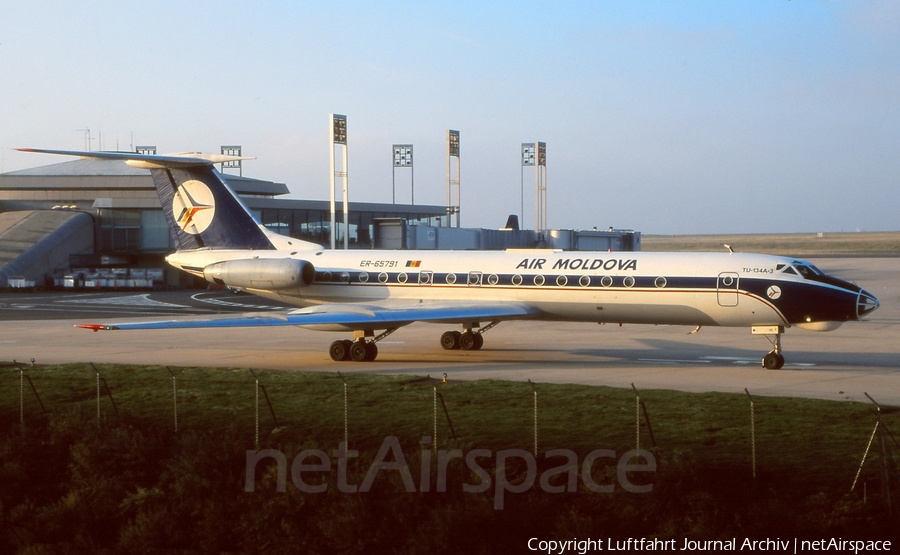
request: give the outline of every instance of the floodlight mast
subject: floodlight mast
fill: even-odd
[[[396,144],[392,146],[393,159],[392,182],[392,202],[396,205],[396,186],[395,177],[397,168],[410,168],[411,172],[411,204],[415,205],[414,196],[414,175],[413,152],[413,145],[409,144]]]
[[[447,203],[448,227],[452,227],[452,216],[456,213],[456,227],[460,228],[460,208],[461,204],[460,197],[460,139],[458,130],[447,130]],[[456,180],[451,180],[451,158],[456,158]],[[452,204],[452,186],[456,184],[456,205]]]
[[[535,160],[534,143],[521,143],[521,157],[520,180],[520,216],[521,220],[520,224],[524,230],[525,225],[524,216],[524,168],[527,166],[535,166]],[[538,227],[537,222],[535,222],[535,227]]]
[[[330,195],[330,249],[336,249],[336,212],[335,189],[335,176],[342,177],[343,184],[344,246],[345,251],[349,246],[348,164],[347,127],[347,120],[346,115],[330,114]],[[336,174],[335,169],[335,145],[342,145],[342,171]]]
[[[542,142],[535,142],[535,173],[536,201],[538,204],[538,208],[536,220],[536,225],[539,231],[547,231],[547,190],[546,153],[546,143]]]
[[[524,167],[529,166],[534,166],[535,172],[535,230],[540,231],[547,231],[547,189],[546,150],[546,142],[521,143],[521,166],[520,197],[522,216],[524,221]]]

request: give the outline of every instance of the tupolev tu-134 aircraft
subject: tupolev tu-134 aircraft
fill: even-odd
[[[172,266],[215,283],[302,307],[282,315],[228,317],[186,320],[77,325],[94,331],[178,328],[276,326],[288,325],[351,334],[353,338],[333,341],[328,352],[333,360],[371,361],[378,355],[377,342],[401,327],[419,321],[459,326],[440,335],[443,349],[477,350],[484,346],[484,333],[506,320],[574,321],[600,323],[746,327],[754,334],[769,336],[773,349],[761,359],[763,367],[777,370],[784,365],[780,336],[788,326],[815,331],[832,331],[845,322],[860,320],[880,306],[877,298],[857,285],[829,276],[808,262],[786,257],[738,253],[665,253],[564,251],[548,249],[509,249],[504,252],[470,251],[328,250],[319,245],[270,232],[252,214],[215,169],[214,164],[240,158],[232,156],[204,154],[147,155],[130,153],[19,149],[24,151],[118,160],[150,171],[178,251],[165,258]]]

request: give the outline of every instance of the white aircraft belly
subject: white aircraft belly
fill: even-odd
[[[722,326],[761,325],[783,325],[784,321],[771,307],[748,295],[741,295],[737,306],[721,306],[715,291],[655,291],[620,289],[594,289],[574,290],[549,286],[537,288],[506,288],[483,286],[404,285],[352,284],[314,285],[289,292],[269,292],[252,290],[253,293],[281,300],[299,306],[306,306],[337,303],[350,304],[356,303],[387,308],[422,306],[436,303],[455,302],[485,303],[515,301],[535,308],[543,319],[614,323]]]

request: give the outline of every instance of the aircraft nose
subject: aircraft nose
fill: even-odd
[[[857,306],[857,313],[859,319],[879,308],[880,302],[874,295],[864,290],[860,290]]]

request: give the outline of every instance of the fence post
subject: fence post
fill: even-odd
[[[110,399],[115,412],[116,416],[119,416],[119,412],[115,401],[110,388],[104,377],[99,377],[107,391],[108,395]]]
[[[750,402],[751,435],[752,463],[752,476],[755,481],[756,478],[756,455],[755,432],[755,416],[754,401],[746,387],[745,392],[747,395]]]
[[[24,419],[24,369],[20,367],[20,426],[24,429],[25,424]]]
[[[866,396],[877,407],[878,421],[875,429],[880,428],[880,434],[882,473],[882,496],[886,499],[889,515],[892,515],[891,486],[890,479],[892,474],[889,468],[888,461],[887,448],[885,438],[886,427],[883,422],[882,417],[882,411],[880,406],[867,392],[863,392]]]
[[[852,485],[850,492],[854,491],[856,485],[860,474],[862,470],[872,443],[881,421],[877,421],[866,447],[862,461],[861,461]]]
[[[636,388],[632,382],[631,385],[635,393],[636,403],[636,449],[640,451],[640,399],[639,394]]]
[[[251,374],[254,377],[255,383],[255,448],[258,452],[260,446],[259,437],[259,380],[255,374],[252,369],[248,369]]]
[[[349,449],[348,436],[348,386],[346,381],[339,370],[338,374],[343,383],[343,390],[344,412],[344,443],[345,449]]]
[[[534,383],[528,378],[528,382],[531,387],[533,392],[534,406],[534,443],[533,447],[534,451],[534,456],[537,457],[538,449],[538,409],[537,392]]]
[[[443,396],[437,389],[435,380],[428,375],[427,378],[430,379],[434,389],[436,399],[440,401],[444,413],[447,420],[451,435],[450,434],[451,439],[456,440],[457,437]],[[442,379],[442,383],[446,383],[446,374],[444,374],[444,379]],[[437,429],[435,424],[435,435]],[[437,444],[436,439],[435,441],[435,447]],[[436,412],[436,406],[435,408],[435,414]],[[436,419],[436,413],[435,415],[435,421]]]
[[[177,383],[175,374],[171,370],[168,365],[165,369],[169,372],[172,377],[173,381],[173,399],[174,421],[174,430],[177,434],[178,430],[178,426],[177,403]]]
[[[636,441],[637,449],[640,449],[640,413],[643,412],[652,443],[654,447],[657,445],[654,436],[646,405],[643,401],[641,401],[637,390],[633,383],[631,384],[636,396]]]
[[[265,386],[259,382],[257,377],[258,388],[262,390],[265,399],[274,423],[276,428],[279,428],[280,426],[277,420],[277,417],[274,411],[274,408],[268,395]],[[251,369],[250,371],[256,379],[256,376]],[[258,401],[258,392],[257,394],[257,403]]]
[[[100,374],[95,365],[90,361],[90,366],[94,369],[96,376],[96,387],[97,399],[96,403],[97,423],[99,429],[101,421],[100,400],[100,394],[101,396],[100,387]]]
[[[433,431],[434,435],[433,442],[433,450],[436,452],[438,448],[437,429],[437,402],[438,394],[436,385],[433,385]]]
[[[40,406],[43,414],[48,412],[42,401],[30,376],[24,373],[24,367],[14,359],[13,362],[20,371],[20,426],[24,429],[25,425],[24,412],[24,381],[27,379],[34,395]]]

